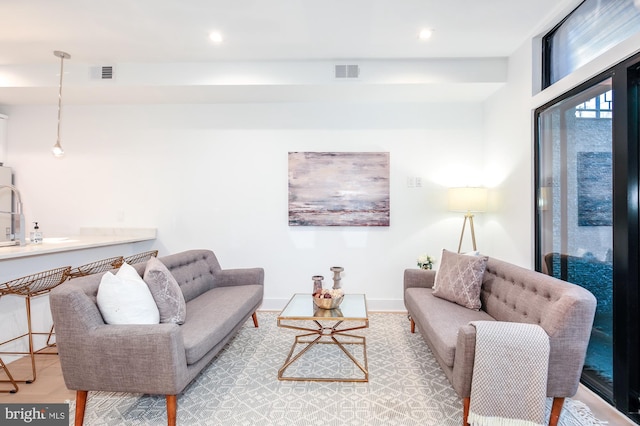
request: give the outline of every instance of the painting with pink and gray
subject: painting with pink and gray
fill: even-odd
[[[389,196],[389,152],[289,152],[289,225],[296,226],[389,226],[390,209]]]

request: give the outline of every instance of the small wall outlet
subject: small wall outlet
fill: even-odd
[[[421,188],[422,186],[422,178],[420,177],[415,176],[411,176],[406,179],[408,189],[409,188]]]

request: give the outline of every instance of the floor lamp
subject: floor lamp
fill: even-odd
[[[473,217],[474,219],[474,213],[486,211],[487,206],[488,190],[482,187],[461,187],[457,188],[449,188],[448,195],[449,211],[465,212],[463,224],[459,243],[458,252],[460,254],[467,220],[469,222],[473,247],[474,252],[477,250],[475,235]]]

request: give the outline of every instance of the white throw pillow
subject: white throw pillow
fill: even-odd
[[[147,285],[131,265],[124,263],[116,275],[106,272],[103,276],[97,294],[97,305],[106,323],[111,324],[158,324],[160,318],[158,308]]]

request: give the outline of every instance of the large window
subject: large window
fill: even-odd
[[[640,322],[640,149],[640,54],[620,63],[536,110],[536,148],[535,152],[536,194],[536,269],[586,288],[597,298],[596,313],[581,381],[636,422],[640,422],[640,336],[637,329]]]
[[[597,297],[597,311],[585,363],[585,370],[593,375],[607,387],[611,387],[613,379],[613,258],[612,176],[612,82],[610,78],[591,86],[540,111],[538,118],[539,134],[539,198],[538,202],[539,253],[543,261],[542,270],[557,278],[577,284],[590,290]]]
[[[640,2],[636,0],[586,0],[552,31],[544,39],[544,74],[543,89],[549,86],[617,44],[640,31]]]

